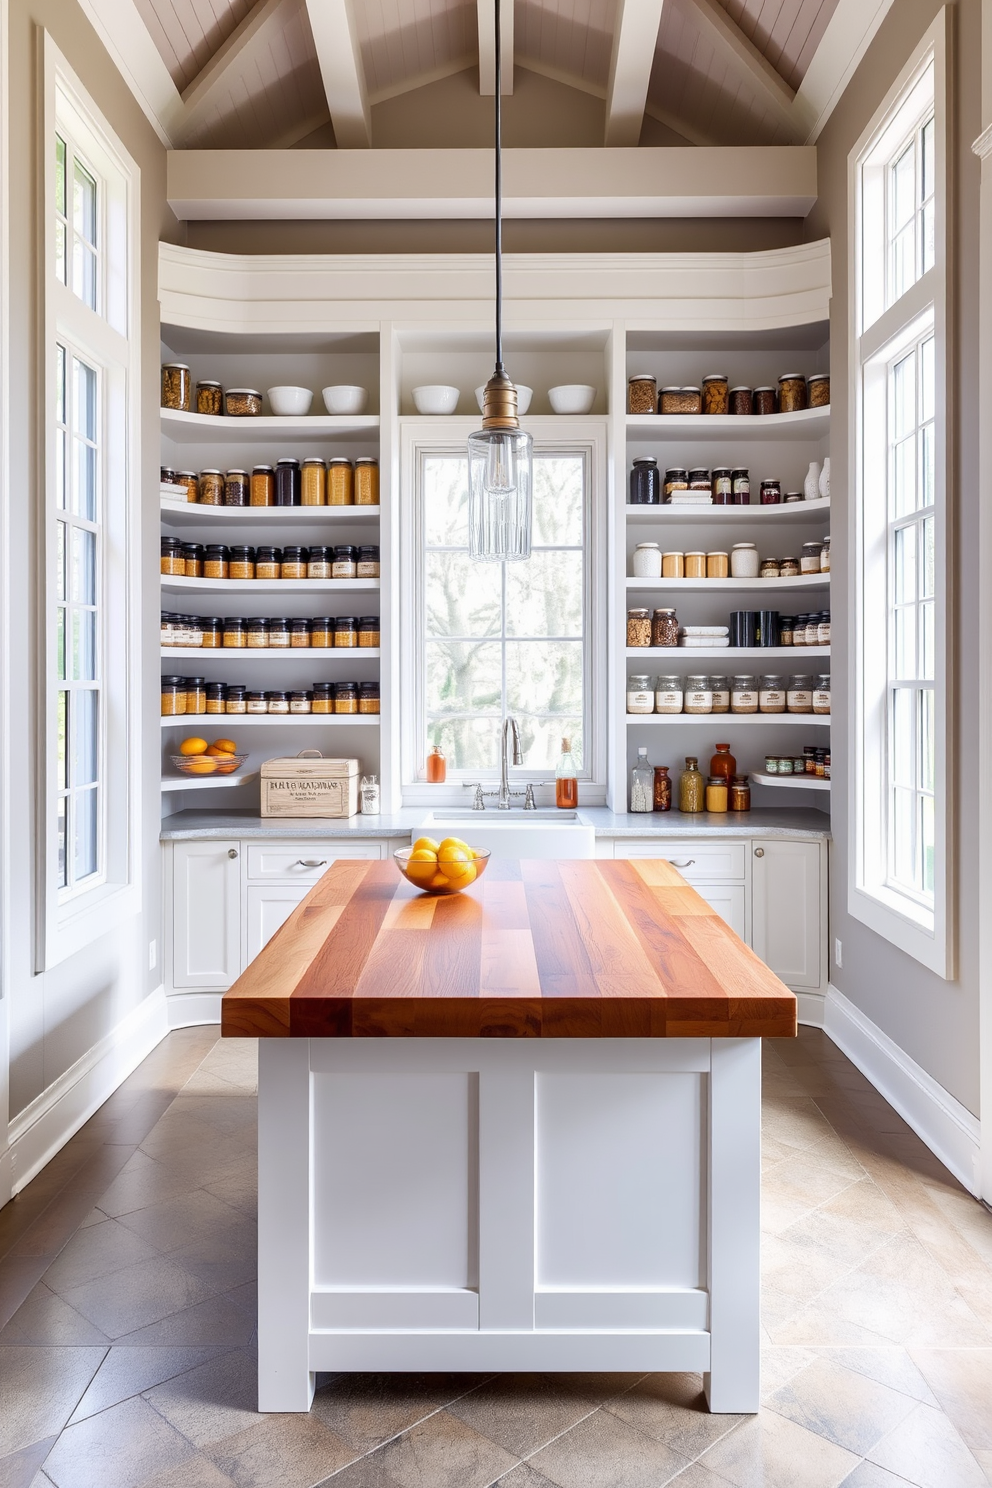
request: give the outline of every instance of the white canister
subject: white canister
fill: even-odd
[[[734,544],[731,553],[731,573],[734,578],[750,579],[759,577],[760,563],[757,547],[754,543],[745,542]]]
[[[662,569],[662,558],[660,545],[656,543],[641,543],[636,545],[633,555],[633,576],[640,578],[660,578]]]

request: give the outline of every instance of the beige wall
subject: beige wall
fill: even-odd
[[[953,684],[957,699],[950,764],[959,790],[953,824],[957,883],[958,977],[945,983],[847,914],[848,853],[845,825],[852,804],[844,746],[848,724],[848,679],[846,673],[852,602],[848,475],[850,416],[846,391],[849,299],[848,266],[847,160],[849,152],[941,6],[934,0],[897,0],[818,142],[819,200],[805,227],[809,238],[832,236],[834,287],[831,322],[832,400],[832,612],[834,729],[832,811],[836,829],[831,872],[831,936],[843,942],[843,968],[831,967],[831,981],[970,1111],[978,1114],[978,1027],[976,782],[978,727],[976,707],[978,575],[977,255],[979,166],[969,147],[980,131],[981,43],[981,0],[959,0],[950,4],[952,72],[949,94],[956,157],[950,279],[956,299],[950,334],[951,404],[957,410],[950,434],[956,473],[950,490],[955,529],[951,567],[955,583],[952,618],[957,637]]]

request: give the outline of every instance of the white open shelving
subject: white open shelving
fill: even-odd
[[[352,715],[316,714],[312,713],[303,715],[231,715],[209,715],[195,714],[161,718],[162,729],[183,728],[199,733],[202,729],[220,727],[230,736],[246,727],[339,727],[363,727],[380,728],[380,715]]]
[[[829,497],[807,501],[769,505],[752,504],[745,506],[718,505],[628,504],[625,509],[630,523],[655,522],[671,524],[694,523],[698,520],[718,525],[735,523],[749,525],[756,520],[761,524],[782,523],[802,523],[818,521],[829,515],[830,501]]]
[[[796,664],[791,670],[801,671],[801,659],[828,658],[830,654],[830,647],[765,647],[743,648],[721,647],[679,647],[664,648],[627,647],[626,654],[627,658],[654,662],[677,661],[680,665],[695,659],[703,660],[720,659],[731,662],[787,660]]]
[[[241,530],[248,528],[263,530],[279,528],[293,529],[297,527],[320,529],[360,525],[378,526],[381,509],[379,505],[273,507],[227,507],[196,503],[178,503],[162,499],[161,506],[162,522],[170,527],[197,528],[210,525]]]
[[[352,591],[377,591],[380,587],[380,579],[337,580],[329,579],[254,579],[244,580],[197,578],[162,575],[162,592],[192,592],[221,594],[244,593],[262,594],[319,593],[331,594]]]
[[[181,444],[207,444],[230,443],[236,445],[283,442],[294,438],[308,442],[315,439],[342,438],[377,434],[380,424],[378,415],[347,416],[311,415],[304,417],[280,417],[269,415],[241,417],[206,415],[162,408],[162,433]]]
[[[232,788],[252,783],[258,778],[258,771],[244,771],[221,777],[210,775],[200,779],[184,775],[164,776],[161,782],[161,791],[166,794],[177,791]]]
[[[271,661],[283,664],[306,662],[309,658],[322,663],[329,661],[344,662],[362,659],[378,659],[381,655],[381,648],[311,647],[265,648],[182,647],[161,647],[162,660],[195,658],[202,660],[222,659],[260,661]]]
[[[795,775],[791,776],[772,775],[761,772],[752,772],[750,780],[754,783],[774,788],[809,790],[830,792],[831,780],[808,776]]]
[[[764,416],[702,415],[626,415],[627,440],[638,442],[706,441],[724,443],[731,442],[750,443],[758,441],[818,439],[829,432],[830,405],[791,413]],[[713,463],[727,463],[722,460]]]
[[[781,579],[742,579],[738,578],[718,579],[648,579],[628,577],[625,583],[628,591],[649,593],[673,591],[678,592],[704,592],[708,593],[761,592],[772,596],[778,593],[800,591],[813,591],[829,589],[830,574],[826,573],[814,576],[803,575]],[[204,581],[190,580],[187,583],[196,583]]]
[[[676,727],[681,726],[710,726],[717,720],[723,727],[735,729],[739,727],[830,727],[830,715],[760,713],[754,714],[709,713],[701,714],[654,714],[626,714],[626,720],[629,727],[652,726]]]

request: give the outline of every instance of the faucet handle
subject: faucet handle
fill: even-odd
[[[481,782],[463,782],[463,788],[473,789],[475,793],[472,809],[474,811],[485,811],[484,797],[484,793]]]
[[[536,804],[534,796],[534,783],[527,782],[523,810],[528,811],[532,811],[536,810]]]

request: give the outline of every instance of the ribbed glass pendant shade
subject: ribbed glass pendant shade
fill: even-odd
[[[520,428],[484,428],[470,436],[468,442],[470,490],[470,555],[477,561],[514,561],[530,559],[531,553],[532,511],[532,438]]]

